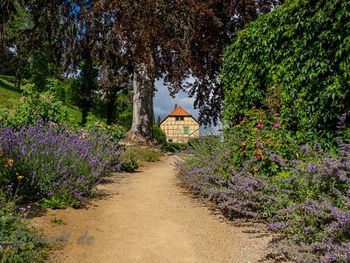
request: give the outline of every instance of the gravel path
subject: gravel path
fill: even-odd
[[[75,210],[71,209],[50,211],[44,216],[34,219],[34,224],[42,228],[50,241],[63,242],[63,248],[54,252],[51,257],[50,262],[93,263],[177,263],[211,263],[238,262],[236,263],[258,262],[266,253],[266,245],[270,239],[257,233],[248,233],[256,228],[245,226],[235,226],[220,216],[215,214],[198,200],[191,198],[178,184],[179,182],[172,164],[176,157],[166,157],[162,161],[144,166],[140,172],[125,175],[117,175],[113,177],[110,183],[103,185],[102,189],[107,195],[100,200],[95,201],[86,209]],[[53,219],[63,220],[64,224],[60,225],[52,223]]]

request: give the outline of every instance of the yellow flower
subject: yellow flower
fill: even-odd
[[[18,176],[17,178],[20,182],[24,177],[23,176]]]

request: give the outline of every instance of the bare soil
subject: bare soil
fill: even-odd
[[[41,228],[49,241],[62,245],[61,249],[54,250],[48,262],[90,263],[169,263],[223,263],[227,262],[234,263],[260,262],[267,253],[266,247],[271,238],[257,231],[257,225],[238,225],[228,221],[197,199],[192,198],[179,184],[176,172],[172,164],[177,157],[166,157],[159,162],[145,165],[139,172],[128,174],[115,174],[109,182],[98,187],[105,193],[103,198],[94,201],[85,209],[79,209],[51,210],[44,215],[33,219],[33,223]],[[51,222],[56,218],[56,223]]]

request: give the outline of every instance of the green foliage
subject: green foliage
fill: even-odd
[[[54,76],[54,65],[52,59],[52,55],[49,49],[48,45],[44,45],[33,51],[31,55],[31,58],[24,68],[25,73],[24,78],[25,77],[29,80],[37,87],[39,91],[45,91],[54,86],[57,97],[64,103],[64,93],[62,96],[62,87],[57,79],[55,79],[51,76]]]
[[[127,132],[126,128],[122,126],[116,125],[108,125],[102,120],[98,118],[94,115],[90,113],[87,118],[87,122],[85,128],[89,130],[106,132],[110,137],[114,139],[119,140],[124,138]]]
[[[245,166],[251,170],[252,174],[259,172],[260,175],[272,175],[281,170],[281,164],[278,160],[274,160],[274,156],[277,155],[284,159],[290,159],[299,157],[299,147],[296,140],[291,136],[286,128],[284,118],[275,113],[275,116],[267,114],[262,111],[252,109],[246,113],[246,115],[240,123],[225,133],[226,147],[229,149],[231,158],[231,165],[233,165],[234,169],[241,169],[249,159],[249,166]]]
[[[14,86],[14,82],[15,82],[12,76],[0,75],[0,87],[5,89],[17,92],[19,92],[21,91]]]
[[[39,205],[43,208],[58,209],[62,209],[66,208],[67,205],[66,202],[54,196],[50,198],[45,198],[39,201],[38,204]]]
[[[5,25],[5,30],[9,38],[13,38],[23,36],[24,31],[30,29],[34,27],[34,23],[31,15],[29,11],[22,5],[21,5],[20,1],[14,1],[15,12],[14,13],[11,20],[8,21]]]
[[[121,155],[121,159],[122,163],[121,170],[127,172],[131,172],[136,171],[139,167],[141,163],[141,160],[140,160],[138,155],[133,151],[127,151]]]
[[[26,224],[17,213],[14,203],[7,200],[3,191],[0,191],[0,262],[5,263],[20,263],[43,262],[47,255],[47,250],[48,250],[46,242],[42,239],[37,231]]]
[[[122,166],[121,168],[123,171],[130,172],[137,170],[143,162],[154,162],[159,161],[162,156],[162,154],[159,150],[150,148],[148,147],[142,147],[136,146],[138,147],[127,147],[122,155]]]
[[[57,218],[55,218],[51,220],[51,223],[59,225],[66,225],[67,224],[64,220]]]
[[[166,137],[165,133],[164,133],[158,125],[153,125],[152,129],[153,139],[158,143],[156,144],[163,145],[167,144]]]
[[[5,111],[7,110],[3,109],[0,117],[2,117],[1,122],[3,126],[18,126],[28,124],[34,124],[38,118],[40,118],[46,121],[51,121],[57,123],[61,123],[67,120],[67,114],[66,109],[61,101],[59,101],[51,90],[45,92],[39,93],[34,88],[33,84],[27,84],[22,87],[23,93],[22,91],[23,96],[14,101],[14,105],[12,110]]]
[[[66,103],[64,105],[67,112],[67,118],[70,126],[78,127],[81,122],[82,115],[78,107],[68,104],[73,102],[69,96],[71,96],[70,89],[71,91],[71,83],[69,82],[65,83],[57,80],[51,77],[48,81],[47,89],[52,90],[49,92],[56,96],[57,100],[63,101],[63,96],[65,96]],[[21,96],[26,94],[20,94],[21,90],[17,90],[14,86],[14,77],[12,76],[1,75],[0,77],[0,120],[4,120],[5,117],[9,118],[8,114],[9,110],[15,108],[23,98],[20,99]],[[33,93],[36,89],[33,86]],[[6,121],[2,123],[9,123]],[[17,103],[12,103],[15,101]],[[2,105],[6,107],[1,107]]]
[[[119,93],[116,100],[116,120],[118,124],[123,126],[129,129],[131,128],[132,120],[132,106],[133,108],[132,100],[132,96],[131,92],[127,91],[126,91]]]
[[[167,152],[177,152],[182,151],[187,149],[187,144],[179,143],[168,143],[170,142],[167,143],[163,145],[161,145],[161,150]]]
[[[66,194],[63,194],[65,195],[59,197],[53,196],[49,198],[44,198],[39,201],[38,204],[40,206],[43,208],[54,209],[63,209],[67,207],[68,206],[70,206],[74,208],[80,208],[82,205],[81,201],[77,200],[77,199],[70,196]]]
[[[79,101],[78,105],[82,113],[82,125],[86,125],[88,114],[91,110],[93,105],[93,96],[94,92],[98,89],[97,81],[98,73],[97,63],[93,61],[89,55],[81,64],[81,71],[79,76],[76,82],[76,86],[78,97],[78,101]]]
[[[45,78],[45,90],[48,90],[54,93],[56,99],[57,99],[64,103],[66,101],[65,96],[65,86],[61,81],[56,78],[52,77],[49,77]],[[35,81],[34,83],[37,87],[38,85],[35,84]]]
[[[222,73],[222,80],[225,87],[224,118],[226,124],[233,126],[238,123],[241,116],[245,116],[253,106],[271,114],[278,112],[282,114],[290,130],[299,131],[298,136],[300,141],[308,141],[314,139],[318,136],[329,139],[335,136],[336,123],[340,115],[348,111],[350,104],[350,43],[350,25],[349,21],[350,11],[350,2],[340,0],[328,1],[295,0],[287,2],[270,13],[253,22],[244,30],[237,34],[232,44],[226,51]]]
[[[158,150],[147,147],[134,147],[127,150],[130,152],[132,152],[137,155],[139,160],[142,162],[154,162],[159,161],[162,155],[160,151]]]

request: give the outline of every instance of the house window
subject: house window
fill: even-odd
[[[189,134],[189,127],[188,126],[184,126],[184,134],[187,135]]]
[[[182,116],[176,116],[175,119],[177,121],[183,121],[184,119],[184,117]]]

